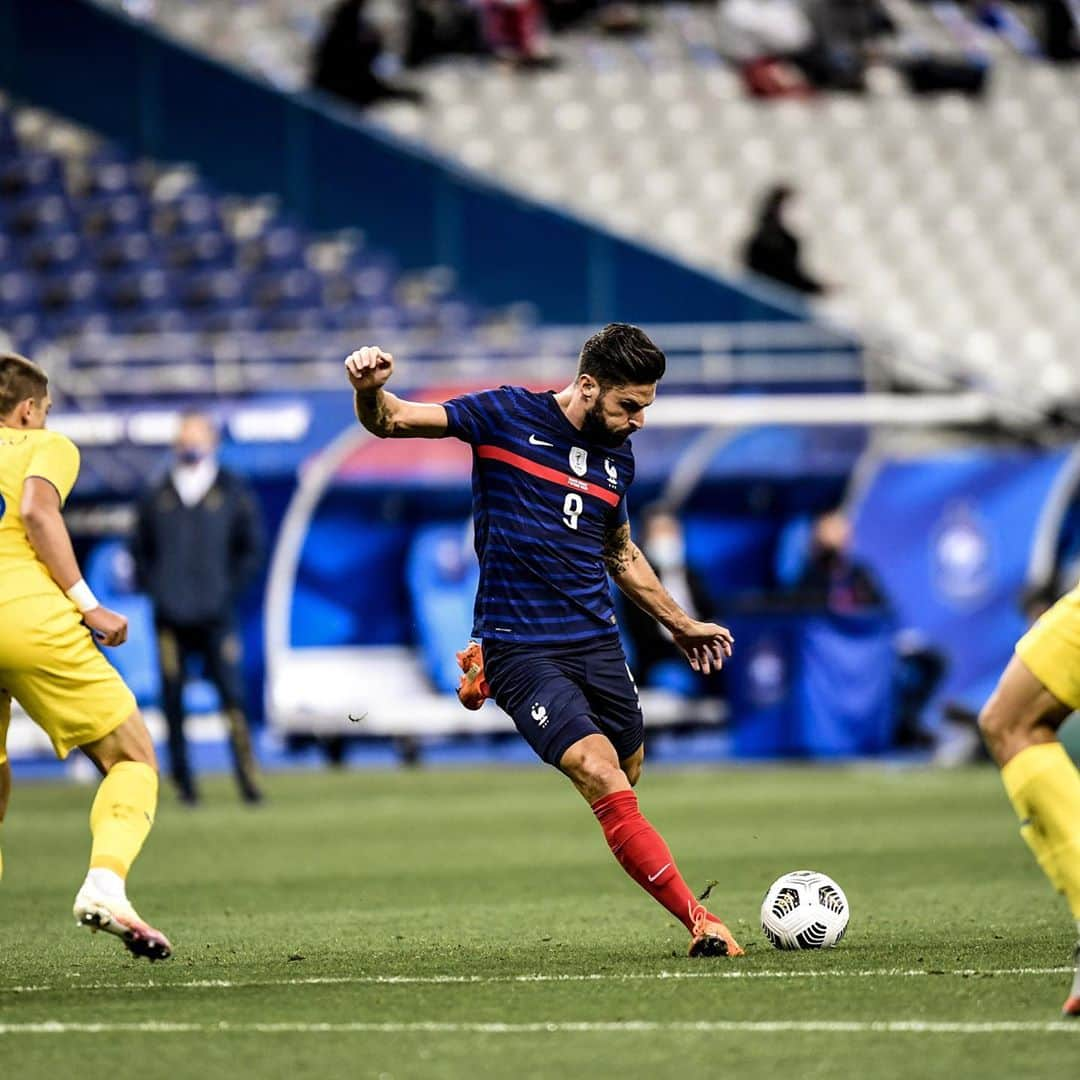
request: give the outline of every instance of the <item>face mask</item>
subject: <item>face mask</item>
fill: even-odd
[[[660,536],[650,542],[648,549],[648,557],[656,568],[662,570],[670,570],[683,566],[685,558],[685,547],[683,542],[677,535]]]
[[[180,448],[176,451],[176,459],[182,465],[196,465],[205,460],[208,455],[202,449],[188,447]]]

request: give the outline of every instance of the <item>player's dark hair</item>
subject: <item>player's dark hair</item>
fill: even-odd
[[[611,323],[587,339],[581,351],[577,375],[589,374],[604,388],[618,386],[654,384],[662,378],[666,369],[666,356],[639,327],[623,323]]]
[[[20,403],[29,399],[40,401],[48,392],[48,377],[39,366],[21,355],[9,352],[0,352],[0,416],[6,416]]]

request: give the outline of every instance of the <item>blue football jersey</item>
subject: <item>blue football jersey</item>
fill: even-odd
[[[506,386],[456,398],[446,403],[450,434],[473,446],[472,478],[476,549],[481,569],[475,606],[473,635],[480,639],[537,642],[571,642],[616,634],[615,613],[609,580],[602,556],[605,534],[627,520],[626,491],[634,477],[634,461],[629,441],[616,449],[593,443],[568,421],[551,391],[542,393]]]

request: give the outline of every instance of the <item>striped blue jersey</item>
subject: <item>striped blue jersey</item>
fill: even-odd
[[[568,421],[551,391],[542,393],[506,386],[457,398],[445,403],[450,434],[472,445],[475,543],[481,569],[472,630],[475,638],[525,642],[573,642],[617,633],[611,588],[602,556],[605,533],[627,520],[625,493],[634,477],[634,461],[629,441],[614,449],[591,442]]]

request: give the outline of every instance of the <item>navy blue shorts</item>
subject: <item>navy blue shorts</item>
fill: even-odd
[[[485,675],[496,703],[511,717],[520,733],[543,760],[556,767],[567,749],[580,738],[602,733],[612,742],[621,761],[631,756],[643,744],[644,728],[639,698],[618,636],[564,645],[484,641],[483,646]]]

